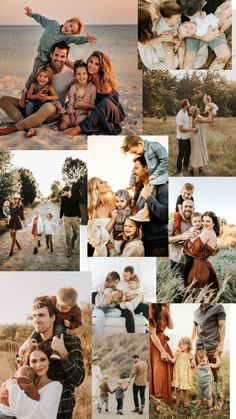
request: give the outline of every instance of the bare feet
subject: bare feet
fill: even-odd
[[[64,132],[62,133],[67,136],[72,136],[79,135],[81,133],[81,129],[78,125],[77,127],[71,129]]]
[[[0,128],[0,136],[2,136],[10,134],[18,131],[16,127],[14,126],[10,126],[12,127]]]
[[[30,128],[25,134],[25,137],[30,138],[36,135],[36,130],[34,128]]]

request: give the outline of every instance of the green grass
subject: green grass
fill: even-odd
[[[234,155],[236,155],[236,143],[234,139],[234,135],[236,123],[236,118],[215,118],[215,127],[206,127],[206,135],[209,160],[206,170],[207,176],[236,176],[236,168]],[[176,163],[178,151],[176,136],[176,121],[175,117],[168,117],[165,122],[161,119],[149,118],[143,118],[143,132],[147,135],[169,135],[169,176],[175,176],[176,170]]]
[[[203,418],[210,419],[216,418],[221,419],[228,419],[230,415],[229,408],[230,376],[230,363],[229,354],[224,354],[221,359],[221,365],[220,369],[224,384],[224,402],[222,410],[219,412],[214,411],[208,412],[206,408],[206,400],[200,406],[196,406],[191,404],[191,400],[194,400],[196,397],[196,390],[191,391],[189,396],[190,402],[190,406],[186,409],[182,404],[178,407],[173,403],[167,405],[160,400],[152,400],[150,403],[149,414],[149,418],[152,419],[156,418],[169,419],[175,418],[180,419],[180,418],[185,419],[188,417],[190,418],[201,419]],[[159,414],[156,412],[155,407],[156,401],[160,408]],[[213,400],[215,395],[214,386],[213,387]],[[196,387],[194,381],[194,385],[196,389]]]

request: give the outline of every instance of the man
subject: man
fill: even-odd
[[[169,258],[170,256],[170,263],[173,274],[181,274],[181,269],[183,265],[184,261],[183,250],[184,245],[184,241],[192,238],[196,235],[192,232],[188,231],[191,226],[191,216],[194,211],[194,202],[190,199],[188,200],[184,200],[182,204],[182,209],[183,215],[181,223],[181,234],[175,235],[174,232],[174,218],[169,220],[169,235],[170,253]]]
[[[168,246],[167,241],[168,234],[167,230],[168,216],[168,187],[167,183],[160,185],[157,187],[149,186],[149,176],[147,164],[144,156],[140,156],[134,159],[134,163],[133,174],[140,185],[140,189],[137,196],[135,198],[137,209],[139,211],[144,208],[146,202],[149,211],[150,221],[142,223],[142,227],[143,235],[142,239],[144,244],[146,256],[168,256]]]
[[[225,33],[221,33],[216,29],[213,30],[212,27],[209,27],[207,35],[202,37],[190,38],[186,38],[185,44],[186,48],[186,51],[184,59],[184,69],[192,69],[195,58],[198,50],[204,41],[208,43],[206,44],[215,52],[216,58],[212,63],[209,68],[213,70],[219,69],[223,69],[230,58],[231,53],[228,47],[226,38]],[[223,0],[208,0],[207,2],[203,0],[177,0],[177,3],[180,5],[183,16],[183,20],[188,20],[192,18],[200,11],[204,11],[206,14],[215,13],[216,9],[225,1]],[[221,31],[225,31],[229,27],[231,23],[229,18],[228,24],[221,28]]]
[[[221,304],[210,304],[202,303],[198,309],[194,313],[192,334],[191,338],[193,342],[196,340],[195,344],[196,350],[205,349],[210,363],[216,364],[217,361],[216,356],[220,357],[224,350],[225,326],[226,312]],[[217,410],[221,410],[223,403],[223,381],[218,368],[214,368],[212,371],[216,388],[216,392],[217,396],[215,408]]]
[[[179,176],[183,176],[183,171],[182,166],[186,170],[188,170],[189,163],[191,151],[190,136],[191,132],[195,133],[199,130],[196,128],[190,128],[189,117],[188,113],[190,106],[189,102],[186,98],[179,103],[181,108],[176,117],[177,132],[178,150],[178,154],[176,166],[176,174]]]
[[[140,360],[138,355],[134,355],[133,354],[132,359],[134,363],[132,370],[130,374],[129,381],[134,378],[133,387],[133,397],[135,408],[132,412],[136,412],[140,414],[140,415],[143,414],[144,407],[145,403],[145,392],[147,377],[147,365],[145,361]],[[140,400],[141,404],[139,409],[139,404],[138,393],[140,393]]]
[[[14,132],[28,130],[31,128],[39,126],[40,124],[53,122],[57,120],[60,114],[60,113],[52,103],[44,103],[37,112],[25,118],[22,113],[22,109],[19,105],[19,99],[9,96],[3,96],[0,100],[0,106],[10,119],[15,122],[15,125],[7,128],[0,129],[0,135],[6,135]],[[70,48],[65,42],[61,42],[54,45],[50,57],[51,57],[50,66],[52,69],[54,74],[52,82],[53,86],[58,94],[60,103],[64,105],[68,91],[74,80],[74,73],[67,67],[65,65]]]
[[[43,341],[49,344],[53,350],[57,352],[60,356],[60,361],[55,361],[51,360],[52,364],[55,362],[55,379],[61,382],[63,386],[62,394],[58,412],[57,419],[71,419],[75,402],[74,389],[83,383],[85,374],[85,370],[81,345],[79,337],[65,333],[59,337],[53,335],[53,327],[55,319],[55,309],[51,302],[45,301],[38,303],[37,308],[33,307],[33,324],[38,337],[33,340],[29,338],[22,346],[19,351],[19,355],[23,355],[28,348],[36,341],[39,342]]]
[[[79,201],[77,197],[71,194],[71,189],[68,185],[63,188],[64,193],[61,198],[60,215],[60,219],[59,223],[62,224],[62,217],[64,217],[64,225],[66,237],[67,253],[67,257],[70,257],[72,254],[72,250],[74,246],[76,239],[79,248],[79,218],[81,218],[81,213],[79,205]],[[73,232],[72,238],[71,236],[71,232]]]

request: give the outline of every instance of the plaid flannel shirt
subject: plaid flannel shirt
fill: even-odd
[[[57,419],[72,419],[72,415],[75,404],[74,388],[82,384],[85,374],[85,370],[81,345],[79,337],[75,335],[64,333],[64,340],[65,346],[68,352],[68,356],[60,361],[50,361],[54,364],[55,370],[55,379],[63,384],[63,389],[60,403],[58,412]],[[38,342],[43,340],[38,333],[37,340]],[[46,341],[49,344],[51,344],[53,338],[51,338]]]

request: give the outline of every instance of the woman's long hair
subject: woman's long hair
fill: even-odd
[[[100,202],[100,199],[97,187],[97,183],[99,180],[100,179],[96,177],[92,177],[88,182],[88,216],[90,219],[94,219],[96,217],[96,213],[98,206]]]
[[[219,221],[215,213],[211,211],[206,211],[206,212],[202,214],[202,220],[204,216],[209,216],[212,220],[214,225],[213,228],[215,232],[217,237],[220,235],[220,228]]]
[[[138,9],[138,41],[143,44],[144,44],[155,36],[152,29],[153,25],[151,14],[147,8],[143,6],[139,6]]]
[[[40,343],[33,344],[28,350],[25,355],[25,361],[24,363],[30,366],[30,355],[35,351],[40,351],[44,353],[47,357],[49,361],[49,368],[47,374],[48,378],[55,380],[55,369],[54,365],[51,364],[50,359],[52,352],[51,346],[45,342],[38,342]]]
[[[152,316],[151,316],[155,323],[160,323],[162,321],[163,317],[163,306],[165,306],[165,304],[161,303],[157,303],[155,304],[151,304],[152,314]]]
[[[88,57],[87,61],[87,65],[88,63],[90,58],[93,56],[98,58],[100,66],[99,70],[99,74],[101,82],[101,84],[105,84],[108,83],[111,87],[112,89],[117,87],[117,83],[114,72],[112,64],[110,59],[109,56],[100,51],[95,51]]]

